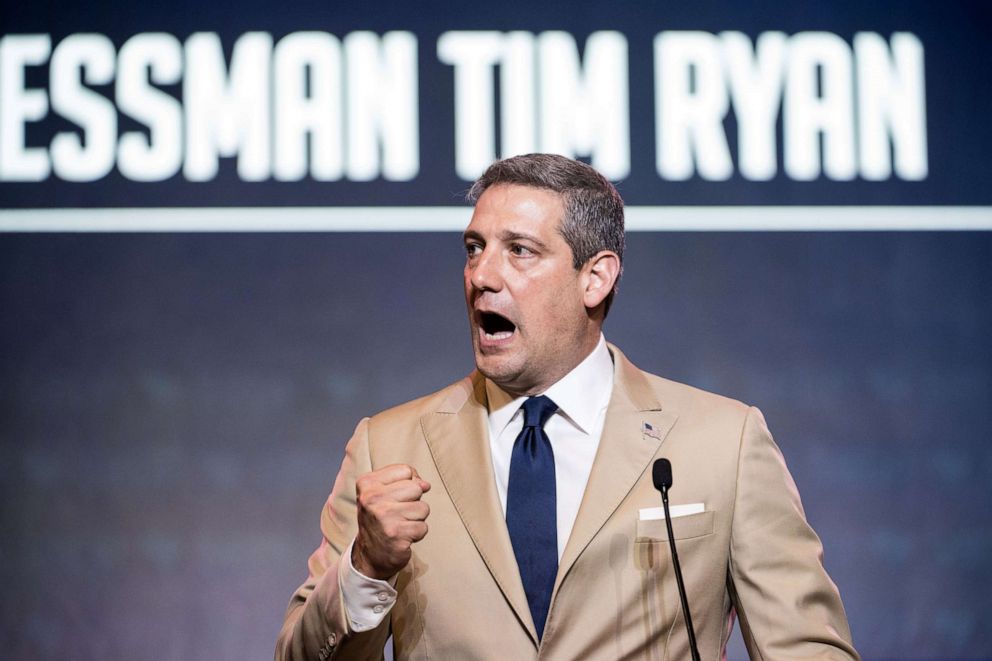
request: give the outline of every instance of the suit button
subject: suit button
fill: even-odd
[[[383,613],[384,609],[385,608],[381,605],[375,605],[373,608],[373,612],[377,614]]]
[[[385,602],[388,598],[388,597],[387,593],[383,592],[378,592],[377,595],[378,600],[381,601]]]

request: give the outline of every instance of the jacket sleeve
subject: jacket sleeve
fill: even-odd
[[[822,564],[822,548],[819,538],[807,522],[796,486],[759,410],[753,407],[748,411],[742,430],[732,528],[728,582],[747,649],[752,659],[860,659],[853,646],[846,616],[838,590]]]
[[[362,419],[347,445],[343,462],[320,518],[322,537],[320,545],[311,555],[308,562],[309,576],[291,598],[277,642],[275,654],[275,661],[289,661],[338,659],[361,660],[383,658],[383,651],[389,632],[389,617],[373,630],[359,633],[351,630],[338,579],[339,559],[356,534],[356,478],[372,470],[369,450],[368,419]]]

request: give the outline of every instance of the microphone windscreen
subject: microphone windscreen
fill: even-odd
[[[671,487],[673,482],[672,471],[672,467],[670,461],[664,458],[655,461],[653,465],[653,482],[656,489],[660,491],[664,489],[666,490]]]

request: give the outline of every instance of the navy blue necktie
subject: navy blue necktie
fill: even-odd
[[[558,566],[555,465],[553,451],[543,425],[559,407],[546,396],[528,398],[523,404],[524,426],[515,441],[512,452],[507,493],[506,522],[529,606],[539,639],[542,637]]]

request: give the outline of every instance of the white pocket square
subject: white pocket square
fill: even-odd
[[[694,504],[674,505],[670,506],[671,519],[704,512],[705,508],[704,503],[692,503]],[[665,520],[664,507],[653,507],[651,508],[644,508],[639,510],[639,520],[645,521],[652,520]]]

